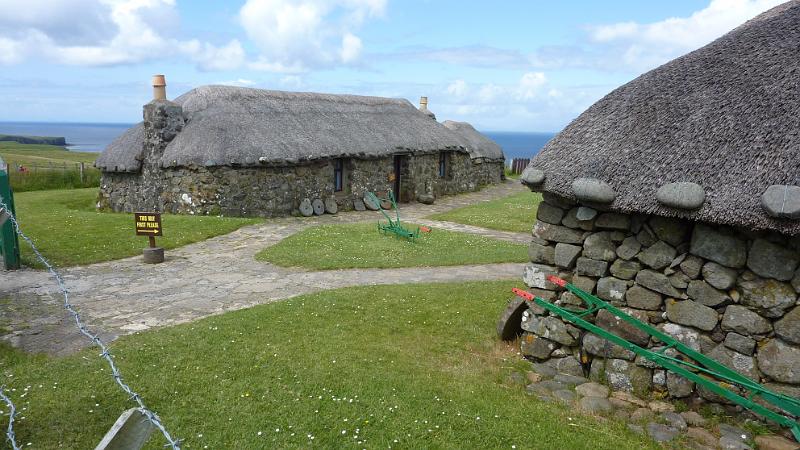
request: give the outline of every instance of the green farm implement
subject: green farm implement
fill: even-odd
[[[414,231],[409,230],[401,223],[399,211],[395,198],[391,190],[389,190],[386,199],[381,199],[371,192],[367,192],[367,196],[373,204],[374,203],[386,219],[386,223],[378,222],[378,230],[382,233],[391,233],[404,238],[413,239],[419,238],[420,232],[430,232],[430,229],[426,227],[419,227]],[[390,216],[383,207],[384,203],[388,201],[391,205],[395,212],[395,220]]]
[[[778,413],[760,403],[755,402],[757,398],[773,407],[781,410],[794,417],[800,417],[800,399],[777,393],[691,348],[669,335],[640,321],[621,310],[561,279],[552,275],[547,277],[549,281],[564,288],[578,297],[586,304],[587,308],[579,312],[567,310],[524,291],[519,289],[512,289],[515,294],[578,326],[651,361],[672,372],[698,384],[712,392],[761,416],[790,429],[796,440],[800,443],[800,424],[793,419]],[[586,317],[602,309],[608,311],[621,320],[646,333],[662,343],[663,347],[651,350],[637,345],[588,321]],[[669,349],[678,354],[672,357],[666,353]]]

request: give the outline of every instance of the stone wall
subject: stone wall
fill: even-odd
[[[141,174],[105,172],[102,176],[97,208],[123,212],[132,212],[138,210],[154,210],[173,213],[274,217],[295,214],[301,201],[306,198],[335,199],[339,210],[350,210],[354,208],[353,200],[362,198],[367,191],[384,192],[393,187],[391,176],[394,172],[393,157],[367,159],[353,158],[345,159],[345,190],[334,193],[333,160],[325,160],[299,165],[283,167],[260,167],[160,168],[155,170],[145,163]],[[411,199],[418,199],[426,194],[439,196],[477,190],[482,185],[500,182],[504,164],[478,161],[473,162],[467,154],[452,152],[448,177],[438,178],[438,154],[409,156],[410,175],[401,181],[411,189]]]
[[[582,302],[575,296],[546,281],[546,274],[555,274],[590,292],[750,378],[786,394],[800,396],[800,307],[797,299],[800,288],[800,240],[772,233],[757,233],[663,217],[605,212],[574,204],[569,200],[546,193],[538,211],[529,252],[531,263],[524,268],[524,280],[534,294],[569,309],[582,310]],[[707,400],[722,402],[720,398],[618,346],[566,323],[543,310],[527,309],[522,318],[521,353],[527,357],[547,364],[565,372],[582,370],[579,354],[590,355],[589,378],[607,383],[614,389],[646,395],[656,391],[674,398],[699,396]],[[606,311],[600,311],[589,320],[641,346],[661,346],[646,334],[621,321]]]

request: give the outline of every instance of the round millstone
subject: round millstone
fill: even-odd
[[[360,199],[354,199],[353,202],[354,209],[357,211],[365,211],[366,209],[365,203]]]
[[[164,261],[164,249],[159,247],[148,247],[143,250],[143,262],[149,264],[155,264],[160,263]]]
[[[329,198],[324,201],[325,212],[329,214],[337,214],[338,210],[338,205],[335,199],[331,198]]]
[[[539,185],[543,183],[545,179],[545,175],[544,171],[530,167],[528,167],[522,172],[520,179],[523,184],[530,185]]]
[[[323,215],[325,212],[325,205],[323,201],[321,199],[317,198],[312,201],[313,214],[318,215]]]
[[[378,202],[372,201],[374,200],[370,197],[365,195],[363,199],[363,201],[367,209],[374,211],[377,211],[380,207]]]
[[[800,218],[800,186],[776,185],[772,185],[761,195],[761,205],[771,217],[796,219]]]
[[[314,208],[313,208],[311,200],[307,198],[306,198],[301,201],[299,207],[300,214],[306,217],[309,217],[314,214]]]
[[[582,201],[604,204],[612,203],[616,199],[616,194],[611,186],[607,183],[598,179],[592,178],[578,178],[573,181],[572,187],[573,192],[578,199]]]
[[[696,209],[702,206],[705,200],[705,192],[702,186],[696,183],[690,182],[676,182],[666,184],[660,187],[656,194],[657,201],[665,206],[679,209],[690,210]]]

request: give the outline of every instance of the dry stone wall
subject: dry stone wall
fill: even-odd
[[[333,160],[325,160],[287,167],[246,167],[154,168],[147,164],[144,173],[103,173],[97,207],[120,212],[131,212],[139,210],[155,210],[163,212],[212,215],[273,217],[296,214],[303,199],[318,199],[336,202],[338,210],[351,210],[367,191],[385,192],[393,186],[390,175],[394,172],[393,158],[352,159],[345,160],[345,190],[334,193]],[[410,157],[410,175],[402,181],[412,189],[411,198],[422,201],[427,193],[431,201],[439,196],[476,190],[483,185],[501,182],[503,163],[474,162],[465,154],[453,153],[451,170],[445,178],[438,177],[438,155],[417,155]]]
[[[797,299],[800,288],[800,239],[775,234],[750,232],[672,218],[601,211],[546,193],[538,211],[529,252],[531,263],[525,267],[523,278],[532,293],[567,309],[582,310],[582,303],[576,296],[545,280],[546,275],[555,274],[588,291],[750,378],[786,394],[800,396],[800,307]],[[581,374],[585,368],[578,357],[582,353],[590,357],[590,379],[606,383],[614,389],[644,395],[660,392],[674,398],[698,396],[710,401],[723,402],[721,398],[596,335],[584,332],[539,308],[533,307],[522,314],[521,352],[526,357],[550,365],[561,372]],[[593,316],[594,323],[639,345],[657,348],[661,343],[603,310]]]

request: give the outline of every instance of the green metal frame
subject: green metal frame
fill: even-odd
[[[542,307],[574,324],[651,361],[670,371],[684,377],[729,400],[791,430],[796,440],[800,443],[800,424],[794,420],[771,410],[753,400],[756,396],[795,417],[800,416],[800,400],[773,391],[699,352],[694,350],[672,337],[640,321],[608,303],[555,276],[548,276],[548,281],[563,287],[584,301],[589,308],[580,312],[569,311],[519,289],[513,289],[515,294]],[[588,321],[583,318],[602,309],[607,310],[615,316],[663,343],[666,346],[655,351],[641,347]],[[694,362],[690,362],[663,354],[671,348]],[[736,386],[748,392],[747,398],[725,386]]]
[[[20,255],[18,237],[15,231],[13,223],[8,219],[4,224],[0,225],[0,253],[6,270],[20,269]],[[11,189],[7,166],[4,161],[0,157],[0,209],[7,207],[11,215],[16,216],[12,190]]]
[[[405,238],[412,239],[418,238],[421,230],[418,228],[414,231],[412,231],[403,226],[400,219],[399,210],[392,191],[390,188],[387,198],[391,203],[395,212],[396,218],[392,219],[382,207],[381,204],[381,199],[371,192],[367,192],[367,196],[377,205],[379,210],[387,220],[387,223],[378,222],[378,228],[379,232],[388,233],[392,233]]]

